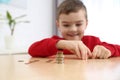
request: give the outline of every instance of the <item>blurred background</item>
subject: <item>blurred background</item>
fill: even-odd
[[[38,41],[45,38],[50,37],[53,35],[59,35],[61,34],[57,31],[55,22],[56,14],[56,9],[59,4],[65,0],[0,0],[0,16],[4,16],[6,15],[6,11],[9,11],[13,17],[14,17],[25,14],[28,15],[23,19],[30,21],[30,23],[24,23],[16,25],[15,29],[14,36],[15,49],[18,49],[18,52],[23,51],[27,52],[27,51],[29,47],[33,42]],[[119,30],[120,24],[120,4],[120,0],[82,0],[86,6],[88,11],[88,21],[89,21],[87,30],[86,31],[85,35],[93,35],[98,37],[103,41],[116,44],[120,44],[120,40],[119,36],[120,32]],[[1,55],[3,50],[7,50],[5,46],[5,42],[4,37],[9,34],[11,33],[7,24],[1,20],[0,21],[0,49]]]

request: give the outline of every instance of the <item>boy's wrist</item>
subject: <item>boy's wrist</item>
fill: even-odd
[[[60,40],[56,43],[56,47],[58,50],[62,50],[65,49],[65,44],[64,46],[65,40]]]

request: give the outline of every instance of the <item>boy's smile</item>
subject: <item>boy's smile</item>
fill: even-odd
[[[64,38],[68,40],[79,40],[83,37],[85,29],[86,29],[87,25],[87,21],[85,17],[85,12],[82,10],[77,11],[79,12],[73,12],[69,14],[61,14],[59,17],[59,21],[57,23],[58,28],[60,31],[63,37]]]

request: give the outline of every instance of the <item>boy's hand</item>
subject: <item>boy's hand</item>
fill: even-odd
[[[111,54],[110,50],[104,47],[105,46],[98,45],[96,46],[95,46],[92,53],[94,59],[95,58],[106,59],[110,57],[111,55]]]
[[[92,56],[91,51],[89,50],[90,49],[85,46],[87,45],[83,45],[85,44],[81,41],[77,41],[67,40],[61,40],[57,43],[56,47],[57,45],[57,48],[64,49],[66,49],[75,54],[79,57],[78,58],[86,59]]]

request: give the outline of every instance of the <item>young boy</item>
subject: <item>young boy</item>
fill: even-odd
[[[98,37],[92,36],[84,36],[84,31],[86,30],[88,23],[87,15],[87,11],[85,5],[79,0],[65,0],[58,8],[57,15],[57,19],[56,21],[58,29],[61,33],[63,37],[64,38],[61,38],[57,36],[52,36],[54,37],[44,39],[40,41],[33,43],[30,47],[28,51],[31,56],[34,57],[45,57],[55,55],[59,49],[62,49],[65,55],[66,54],[75,54],[77,57],[82,59],[95,58],[105,59],[111,57],[115,57],[120,56],[120,47],[119,45],[109,44],[105,42],[101,42]]]

